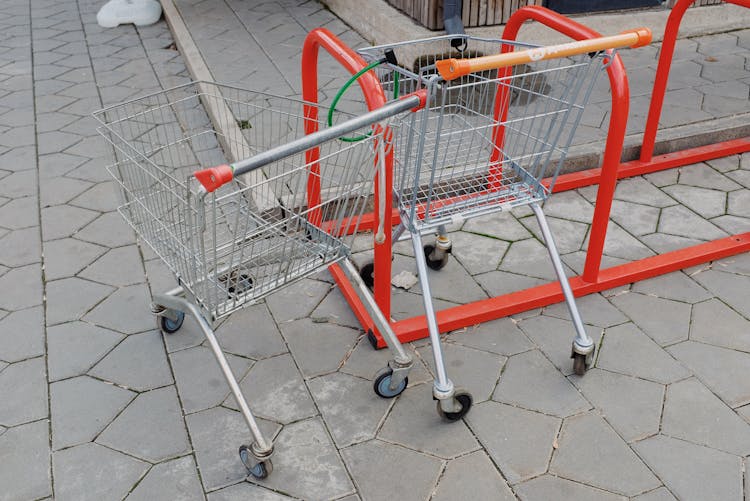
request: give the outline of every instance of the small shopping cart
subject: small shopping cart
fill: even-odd
[[[362,49],[358,52],[368,61],[367,70],[375,70],[386,95],[395,98],[418,89],[428,90],[427,105],[418,113],[404,117],[394,140],[396,164],[393,191],[400,214],[400,223],[393,232],[394,243],[408,231],[412,240],[436,370],[433,392],[439,415],[450,421],[462,418],[472,405],[472,396],[464,390],[457,390],[447,376],[427,272],[428,268],[439,269],[446,265],[451,247],[446,228],[450,224],[459,224],[469,218],[529,205],[535,215],[570,313],[576,332],[572,347],[575,373],[583,375],[594,353],[594,343],[585,331],[559,255],[541,207],[552,190],[596,80],[613,58],[612,48],[647,45],[652,37],[646,28],[614,36],[546,47],[538,47],[504,40],[452,35]],[[437,242],[423,246],[422,233],[437,232]],[[375,267],[366,264],[361,278],[371,282]]]
[[[243,306],[336,263],[341,263],[355,281],[360,278],[347,256],[361,216],[372,204],[373,179],[391,148],[389,121],[399,114],[420,106],[424,96],[410,96],[375,110],[318,130],[319,105],[213,83],[195,82],[100,110],[94,114],[102,125],[98,130],[114,148],[115,163],[108,168],[121,187],[123,203],[118,211],[177,277],[179,287],[153,297],[153,310],[164,333],[174,333],[182,326],[186,313],[194,317],[210,346],[254,439],[251,445],[241,445],[239,455],[251,475],[262,479],[272,471],[273,444],[263,436],[212,330],[216,322]],[[396,341],[395,358],[384,371],[394,376],[393,385],[404,385],[411,359]],[[364,284],[359,283],[383,332],[395,337],[372,300]],[[232,164],[223,164],[228,153],[240,160]],[[361,139],[355,141],[339,140],[353,133]]]

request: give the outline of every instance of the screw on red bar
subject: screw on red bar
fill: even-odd
[[[233,179],[233,170],[231,166],[226,164],[221,165],[195,172],[194,175],[196,179],[200,182],[207,192],[211,193],[220,187]]]

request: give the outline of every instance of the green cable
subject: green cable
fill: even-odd
[[[341,98],[351,85],[364,74],[378,66],[384,61],[378,60],[371,63],[353,75],[339,90],[335,96],[328,111],[327,118],[327,124],[329,127],[333,125],[333,116],[336,106]],[[372,131],[363,135],[339,138],[339,140],[346,142],[355,142],[363,140],[372,135]],[[394,99],[398,97],[399,93],[399,75],[397,71],[394,74]]]

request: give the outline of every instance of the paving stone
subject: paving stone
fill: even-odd
[[[750,402],[750,382],[735,376],[750,369],[750,355],[748,354],[691,341],[687,341],[668,348],[669,352],[694,372],[696,376],[725,402],[731,407],[737,407]]]
[[[547,221],[559,252],[564,254],[580,250],[588,230],[588,224],[562,219],[551,217],[546,217]],[[534,235],[540,242],[544,242],[543,236],[538,226],[536,218],[530,216],[520,220]]]
[[[431,500],[437,501],[446,501],[464,498],[470,492],[475,499],[491,499],[499,501],[516,499],[507,484],[499,474],[485,453],[481,452],[476,452],[451,461],[448,465]]]
[[[261,417],[285,424],[315,415],[317,412],[301,376],[290,355],[286,354],[263,360],[256,363],[241,382],[240,386],[254,413]],[[223,404],[231,408],[237,407],[231,395]]]
[[[657,227],[660,212],[659,208],[628,202],[617,200],[613,200],[610,218],[634,236],[639,236],[655,232]]]
[[[746,188],[750,188],[750,173],[746,170],[737,170],[730,172],[726,173],[727,177]]]
[[[633,291],[653,296],[685,302],[693,304],[710,298],[712,296],[706,290],[697,284],[682,272],[674,272],[668,274],[640,281],[633,284]]]
[[[559,419],[530,411],[489,401],[475,406],[467,416],[466,420],[472,430],[507,480],[511,485],[546,472],[553,450],[553,444],[560,425]]]
[[[640,442],[634,445],[635,450],[662,480],[676,497],[683,500],[726,499],[742,499],[742,459],[735,456],[680,440],[662,436],[658,436]]]
[[[589,224],[592,219],[594,211],[593,205],[575,190],[562,192],[555,193],[546,200],[543,207],[545,215],[556,218],[576,221]]]
[[[324,424],[319,417],[287,425],[282,429],[275,441],[274,474],[257,483],[312,501],[337,498],[354,492],[354,487],[340,458],[326,431]],[[352,474],[356,479],[356,472]]]
[[[592,294],[575,299],[580,314],[584,321],[588,324],[600,327],[607,327],[620,324],[627,321],[629,319],[603,297],[599,294]],[[544,308],[544,315],[551,316],[566,320],[570,319],[570,313],[566,302],[562,302]]]
[[[724,215],[711,220],[712,223],[726,232],[733,235],[746,232],[750,227],[750,219],[747,218],[729,215]]]
[[[357,486],[359,494],[365,499],[375,501],[399,499],[401,501],[414,501],[426,499],[432,492],[442,468],[441,461],[398,446],[385,443],[378,440],[374,440],[343,449],[342,455]],[[381,479],[388,479],[387,484]],[[371,459],[378,458],[377,462]]]
[[[548,254],[546,248],[538,241],[534,239],[530,239],[521,241],[514,242],[504,257],[499,270],[520,274],[552,281],[557,279]]]
[[[44,358],[40,357],[11,364],[0,373],[0,401],[4,402],[0,410],[0,424],[9,427],[48,417],[46,378]]]
[[[110,212],[102,215],[82,229],[76,233],[76,238],[93,243],[112,248],[130,244],[134,242],[135,238],[133,232],[127,224],[117,212]]]
[[[750,328],[750,322],[739,315],[719,300],[712,298],[711,300],[694,305],[690,331],[690,339],[692,340],[732,349],[750,352],[750,340],[746,335]]]
[[[247,477],[247,472],[238,455],[238,449],[241,444],[249,445],[252,441],[252,436],[241,414],[237,412],[221,407],[216,407],[211,409],[189,415],[185,418],[194,449],[203,484],[205,490],[213,490],[243,480]],[[280,425],[262,420],[257,420],[260,428],[266,439],[270,440],[280,429]],[[273,457],[274,469],[273,476],[282,469],[278,467],[276,458],[282,455]]]
[[[105,298],[112,292],[112,288],[104,285],[77,278],[68,278],[47,283],[46,291],[47,301],[47,311],[46,318],[48,326],[68,321],[77,320]]]
[[[713,293],[717,298],[721,300],[746,318],[750,318],[750,297],[746,292],[750,286],[750,277],[722,272],[714,270],[708,270],[692,275],[693,279]]]
[[[610,221],[605,238],[604,253],[605,255],[630,261],[644,258],[653,255],[653,252],[640,241],[624,230],[618,225]],[[582,247],[588,249],[589,241],[588,235]],[[642,236],[641,239],[645,241]]]
[[[13,230],[32,227],[36,227],[37,233],[39,224],[38,207],[38,200],[36,196],[26,196],[11,200],[0,208],[0,226]]]
[[[126,405],[135,397],[134,393],[114,385],[85,376],[82,376],[50,384],[50,396],[52,420],[52,445],[54,450],[93,440]]]
[[[336,371],[356,343],[359,333],[351,329],[326,323],[316,323],[308,318],[281,324],[281,331],[304,377],[309,378]]]
[[[542,315],[544,316],[536,316],[522,320],[518,325],[521,329],[546,356],[565,376],[573,373],[573,363],[570,357],[572,344],[575,334],[575,329],[571,321],[556,318]],[[602,329],[584,325],[585,331],[594,342],[597,347],[602,335]]]
[[[392,287],[391,314],[391,318],[396,321],[417,316],[422,316],[425,314],[423,298],[420,294],[416,294],[396,288]],[[433,298],[433,304],[435,311],[439,311],[445,309],[456,306],[456,303]]]
[[[669,169],[666,170],[644,175],[643,177],[652,184],[660,188],[678,183],[679,169]]]
[[[676,501],[676,499],[664,486],[659,488],[631,499],[635,501]]]
[[[662,254],[676,250],[682,249],[704,243],[704,241],[695,239],[659,233],[652,234],[640,237],[641,241],[656,252]]]
[[[675,205],[675,201],[657,188],[641,177],[635,177],[618,181],[615,195],[615,199],[638,204],[661,208]]]
[[[733,155],[705,161],[707,164],[714,169],[722,173],[726,173],[737,169],[740,167],[739,162],[739,155]],[[673,169],[669,169],[672,170],[677,170]]]
[[[187,434],[182,421],[182,414],[176,392],[173,387],[167,387],[140,394],[128,406],[97,438],[96,442],[109,447],[152,462],[156,462],[190,451]]]
[[[104,358],[91,369],[90,374],[138,391],[143,391],[173,383],[160,335],[157,331],[153,331],[130,336],[124,340]]]
[[[466,222],[462,230],[482,235],[490,236],[501,240],[513,242],[529,238],[531,235],[527,229],[517,221],[512,213],[508,212],[498,212],[490,215],[473,218]]]
[[[363,337],[349,356],[342,367],[340,371],[349,374],[368,380],[373,380],[376,373],[380,370],[384,368],[393,357],[388,349],[375,350],[367,339]],[[409,374],[409,388],[422,382],[434,380],[433,378],[415,352],[413,345],[408,344],[404,346],[406,351],[412,358],[413,362],[413,366]]]
[[[587,255],[587,251],[580,251],[571,253],[561,257],[563,262],[572,269],[574,273],[581,275],[583,272]],[[609,256],[603,255],[600,264],[600,269],[604,269],[625,264],[630,261],[624,259],[616,258]]]
[[[49,466],[48,423],[46,419],[8,429],[5,433],[0,434],[0,462],[3,466],[0,470],[0,483],[3,487],[2,499],[38,499],[51,494],[52,490]]]
[[[0,320],[0,358],[7,362],[15,362],[45,354],[43,322],[43,312],[41,307],[36,307],[9,313]]]
[[[84,316],[84,320],[127,334],[139,333],[154,327],[154,318],[150,310],[150,295],[146,284],[139,284],[118,289]]]
[[[685,166],[679,168],[679,183],[683,185],[687,185],[716,190],[725,191],[735,190],[742,187],[735,182],[703,163],[698,163]]]
[[[8,311],[24,309],[30,307],[42,304],[42,293],[41,271],[38,263],[26,266],[12,269],[0,277],[0,289],[5,291],[12,290],[14,294],[6,294],[0,295],[0,308]]]
[[[242,501],[250,499],[260,501],[292,501],[294,499],[246,482],[242,482],[208,494],[207,501]]]
[[[516,494],[521,501],[531,501],[543,499],[549,501],[563,501],[574,499],[581,501],[623,501],[628,498],[599,489],[558,477],[550,475],[543,475],[518,485],[514,487]]]
[[[328,292],[330,288],[329,284],[309,279],[305,279],[281,290],[271,295],[266,298],[266,304],[277,322],[281,323],[305,317],[309,315],[322,300]]]
[[[42,208],[42,233],[45,241],[63,238],[73,235],[78,230],[82,228],[95,219],[99,215],[96,212],[67,205]]]
[[[586,414],[569,418],[564,422],[560,433],[559,446],[552,460],[549,472],[615,493],[631,496],[660,486],[661,483],[612,429],[606,424],[602,418],[594,414]]]
[[[565,377],[538,351],[534,350],[511,357],[508,361],[507,366],[491,399],[496,401],[520,406],[524,408],[563,417],[586,410],[591,407]]]
[[[734,454],[745,456],[750,448],[750,426],[699,382],[693,378],[670,385],[667,390],[662,421],[662,433],[671,437],[683,439],[699,445],[703,445]]]
[[[482,299],[486,299],[487,295],[476,283],[465,269],[458,262],[454,262],[448,264],[445,268],[438,270],[427,269],[428,279],[432,296],[436,298],[461,304]],[[416,275],[417,274],[416,263],[414,260],[410,260],[409,270]],[[421,284],[418,283],[409,290],[421,295]],[[398,257],[394,266],[394,274],[399,273]]]
[[[39,175],[43,177],[53,177],[62,176],[72,171],[79,166],[86,162],[86,158],[81,157],[61,152],[57,152],[51,154],[39,156]]]
[[[25,229],[17,230],[10,232],[0,239],[0,264],[10,267],[16,267],[41,262],[41,246],[39,233],[39,229],[35,227]]]
[[[526,351],[534,347],[521,330],[517,327],[516,322],[508,318],[502,318],[452,332],[446,337],[450,342],[492,353],[509,356]]]
[[[80,375],[85,373],[108,352],[123,339],[124,335],[82,322],[78,321],[57,325],[49,328],[47,332],[49,380],[53,381]]]
[[[265,305],[260,304],[245,307],[233,314],[218,328],[216,332],[222,348],[228,352],[254,359],[266,358],[287,352],[286,344]]]
[[[586,398],[595,405],[602,415],[617,432],[628,442],[638,440],[657,433],[659,429],[664,395],[664,387],[659,384],[628,376],[601,370],[596,368],[588,371],[584,377],[573,378],[573,381]]]
[[[74,276],[86,266],[104,253],[107,250],[103,247],[71,238],[64,239],[45,242],[45,279],[50,280]]]
[[[378,427],[382,422],[391,405],[391,400],[375,397],[371,383],[359,378],[339,373],[334,373],[309,381],[309,387],[312,395],[317,404],[336,445],[340,448],[374,438]],[[343,394],[346,398],[342,399]]]
[[[728,194],[727,213],[738,216],[746,216],[748,213],[748,209],[750,206],[750,190],[739,190]]]
[[[495,270],[499,264],[509,245],[508,243],[500,240],[466,232],[457,232],[449,234],[453,244],[451,253],[471,275],[487,272]]]
[[[144,282],[144,271],[140,253],[136,245],[130,245],[130,246],[113,249],[100,257],[80,273],[81,277],[94,281],[110,285],[122,287]]]
[[[205,347],[195,347],[171,354],[172,365],[181,399],[183,408],[185,413],[190,413],[216,406],[226,399],[230,391],[219,366],[211,350]],[[246,359],[230,355],[225,355],[235,376],[240,380],[252,363]]]
[[[127,501],[149,501],[154,499],[189,500],[203,500],[204,496],[197,473],[195,461],[191,455],[154,465],[145,477],[127,497]]]
[[[478,444],[462,420],[448,424],[440,418],[436,411],[435,402],[432,398],[432,390],[431,385],[421,385],[414,388],[407,389],[395,403],[393,408],[378,434],[378,438],[410,448],[417,451],[444,458],[453,458],[479,448]],[[419,423],[419,427],[414,427],[413,423]]]
[[[714,269],[734,273],[745,275],[750,275],[750,254],[746,253],[736,255],[712,262]]]
[[[691,305],[658,297],[631,292],[617,296],[610,299],[613,304],[622,311],[649,336],[660,345],[665,345],[686,340],[689,333]]]
[[[664,191],[684,205],[705,218],[710,218],[723,215],[726,209],[726,193],[721,191],[682,185],[677,185],[664,188]]]
[[[48,177],[44,176],[39,180],[41,207],[45,208],[67,203],[90,187],[91,183],[84,181],[63,177]]]
[[[324,320],[330,323],[343,326],[350,327],[361,331],[362,327],[340,290],[337,287],[332,289],[326,297],[312,313],[310,317],[319,321]]]
[[[55,482],[55,498],[59,500],[74,500],[78,501],[97,500],[108,498],[122,498],[131,490],[134,485],[148,469],[150,465],[93,443],[90,443],[55,452],[52,459]]]
[[[661,232],[691,238],[696,238],[704,240],[711,240],[726,237],[726,233],[683,206],[676,206],[663,209],[660,219],[658,230]]]

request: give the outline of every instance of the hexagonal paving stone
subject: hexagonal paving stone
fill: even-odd
[[[144,270],[140,253],[136,245],[131,245],[110,250],[78,274],[83,278],[114,286],[126,286],[144,282]]]
[[[60,280],[48,282],[46,287],[47,303],[47,324],[52,325],[68,321],[77,320],[110,294],[113,288],[78,278],[67,278]]]
[[[303,318],[309,315],[325,296],[331,287],[329,284],[310,279],[306,279],[283,289],[271,295],[266,299],[266,303],[273,316],[277,322],[282,323],[291,320]]]
[[[721,191],[682,185],[669,186],[662,189],[668,194],[704,218],[710,218],[723,215],[726,209],[726,193]]]
[[[154,465],[145,477],[127,497],[128,501],[148,501],[156,499],[173,499],[196,500],[203,499],[203,492],[197,472],[195,461],[191,455]]]
[[[553,446],[561,420],[553,417],[489,401],[476,405],[467,416],[466,421],[494,462],[498,465],[503,476],[512,484],[534,477],[546,471],[553,451]]]
[[[38,214],[38,200],[36,196],[27,196],[10,200],[0,208],[0,226],[6,228],[13,230],[31,227],[36,227],[38,232],[39,219]]]
[[[733,191],[742,187],[725,176],[703,163],[698,163],[685,166],[679,168],[679,182],[680,184],[693,186],[722,191]]]
[[[712,240],[728,236],[725,232],[688,209],[682,206],[663,208],[659,223],[658,231],[664,233],[680,236],[705,240]]]
[[[47,280],[54,280],[67,277],[71,277],[75,275],[87,265],[93,261],[106,251],[106,248],[96,245],[71,238],[51,241],[45,243],[45,276]]]
[[[466,231],[489,236],[499,239],[512,242],[529,238],[531,236],[527,229],[517,221],[512,213],[508,212],[498,212],[496,213],[471,219],[465,223],[463,230]]]
[[[588,230],[588,224],[552,217],[546,217],[547,221],[555,243],[560,253],[564,254],[580,250]],[[534,235],[540,242],[544,242],[544,239],[535,217],[530,216],[520,220]]]
[[[46,419],[12,428],[0,434],[0,462],[3,466],[0,470],[0,483],[3,487],[3,496],[8,499],[39,499],[52,493],[51,481],[49,467],[49,448],[48,423]]]
[[[293,501],[295,499],[246,482],[243,482],[209,493],[207,497],[208,501],[242,501],[250,499],[258,501]]]
[[[450,342],[487,352],[508,356],[531,349],[533,346],[529,340],[517,326],[515,322],[509,318],[502,318],[452,332],[445,338]]]
[[[67,237],[72,235],[98,217],[99,213],[92,211],[67,205],[58,205],[58,206],[42,208],[42,233],[45,241],[58,239]]]
[[[315,321],[325,321],[337,325],[349,327],[354,329],[361,330],[361,325],[338,287],[332,289],[322,302],[316,308],[311,314],[311,318]]]
[[[41,262],[41,245],[38,227],[33,227],[24,229],[12,231],[0,238],[0,264],[9,267],[16,267]]]
[[[624,501],[628,498],[602,490],[562,478],[549,475],[543,475],[515,486],[515,492],[522,501],[530,501],[543,499],[549,501],[566,501],[572,499],[579,501]]]
[[[398,446],[385,443],[378,440],[374,440],[342,450],[342,455],[356,483],[359,492],[364,499],[376,501],[386,501],[396,499],[403,501],[420,501],[426,499],[432,492],[442,468],[440,460]],[[386,483],[381,479],[389,479]]]
[[[142,332],[154,327],[155,321],[150,309],[150,294],[145,284],[139,284],[126,287],[119,288],[87,314],[82,319],[127,334]]]
[[[576,303],[580,315],[586,324],[601,327],[608,327],[625,322],[629,319],[624,315],[600,294],[591,294],[576,299]],[[544,315],[559,318],[565,320],[570,320],[570,313],[566,302],[561,302],[544,308]]]
[[[746,318],[750,318],[750,296],[746,292],[750,287],[750,277],[719,271],[719,267],[694,274],[693,278],[717,297]]]
[[[738,314],[715,297],[707,301],[694,305],[690,330],[690,339],[716,346],[750,352],[750,340],[747,335],[750,330],[750,322]],[[722,320],[717,322],[717,318]]]
[[[469,494],[476,499],[492,499],[497,501],[516,500],[515,496],[485,453],[481,452],[476,452],[448,462],[444,473],[441,478],[432,500],[437,501],[451,501],[464,498]]]
[[[15,362],[45,354],[43,323],[43,312],[41,307],[36,307],[9,313],[0,320],[0,358],[8,362]]]
[[[63,177],[42,177],[40,180],[40,193],[41,207],[45,208],[68,203],[72,199],[90,187],[91,183],[84,181]]]
[[[30,307],[42,304],[42,287],[40,266],[36,264],[26,266],[12,269],[0,277],[0,290],[7,291],[12,290],[14,294],[4,294],[0,295],[0,308],[8,311],[24,309]]]
[[[650,183],[641,177],[634,177],[632,178],[624,179],[618,182],[615,194],[615,199],[638,204],[661,208],[671,206],[677,204],[674,200],[665,194]]]
[[[550,465],[550,472],[566,478],[616,493],[630,496],[659,487],[661,483],[612,429],[599,416],[590,413],[569,418],[564,423],[560,433],[559,446]]]
[[[661,346],[685,340],[688,338],[690,319],[691,305],[666,299],[631,292],[619,295],[610,299],[613,304],[622,311],[648,335]]]
[[[354,346],[359,335],[358,331],[348,328],[325,323],[317,323],[308,318],[281,324],[280,329],[304,377],[308,378],[336,371]]]
[[[47,335],[47,343],[49,379],[53,381],[80,375],[85,373],[108,352],[124,338],[122,334],[78,321],[61,324],[48,328]]]
[[[463,266],[471,275],[495,270],[499,264],[509,245],[508,243],[500,240],[466,232],[456,232],[449,235],[453,244],[451,253]]]
[[[127,224],[117,212],[109,212],[100,216],[75,234],[76,238],[97,244],[109,247],[117,247],[129,244],[135,241],[134,233]]]
[[[638,236],[655,232],[657,227],[660,212],[659,208],[618,200],[613,200],[610,216],[613,221],[632,234]]]
[[[521,241],[514,242],[505,255],[499,269],[503,271],[511,272],[547,280],[556,280],[557,277],[552,266],[548,253],[544,245],[535,239],[529,239]]]
[[[11,364],[0,373],[0,400],[3,404],[0,408],[0,424],[10,427],[47,417],[48,411],[45,366],[43,356]]]

